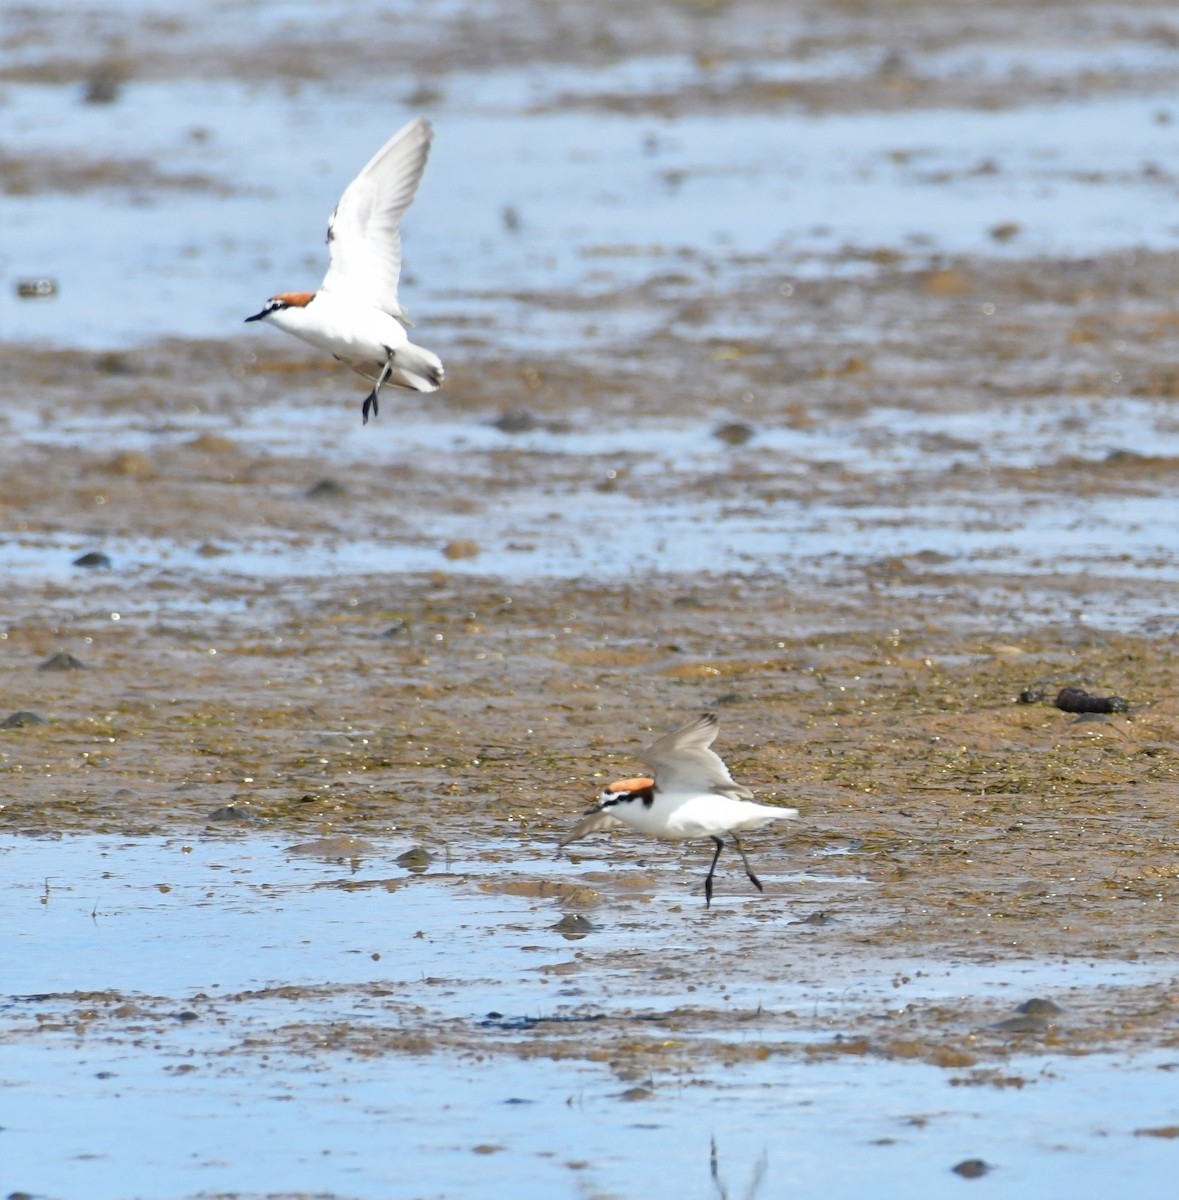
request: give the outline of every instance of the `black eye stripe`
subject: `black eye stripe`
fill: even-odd
[[[603,809],[634,801],[641,801],[645,808],[650,808],[654,801],[654,786],[623,792],[611,795],[602,801],[599,807]]]

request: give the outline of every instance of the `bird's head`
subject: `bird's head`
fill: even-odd
[[[636,799],[648,799],[653,795],[654,779],[647,777],[634,777],[610,783],[599,795],[599,807],[605,808]]]
[[[245,319],[246,323],[267,319],[277,313],[293,308],[304,308],[313,298],[315,293],[311,292],[279,293],[269,298],[261,310],[257,313]]]

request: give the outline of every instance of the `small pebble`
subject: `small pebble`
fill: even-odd
[[[534,414],[524,409],[515,409],[503,412],[496,420],[491,423],[493,427],[506,434],[518,434],[530,432],[542,427],[542,423]]]
[[[114,475],[143,481],[155,479],[158,473],[155,465],[150,457],[137,451],[128,450],[116,453],[102,463],[101,469]]]
[[[446,544],[442,549],[442,553],[447,559],[454,560],[477,557],[481,552],[481,548],[476,541],[469,539],[454,539]]]
[[[835,919],[827,914],[825,910],[820,910],[794,923],[800,923],[815,926],[823,926],[835,923]]]
[[[308,499],[334,499],[348,495],[348,489],[343,485],[331,479],[321,479],[311,486],[303,495]]]
[[[1021,704],[1030,704],[1039,703],[1046,699],[1047,693],[1045,689],[1040,687],[1030,687],[1022,690],[1017,697],[1017,702]]]
[[[952,1168],[953,1172],[967,1179],[976,1179],[981,1177],[991,1170],[991,1166],[981,1159],[968,1159],[959,1163]]]
[[[1055,706],[1064,712],[1075,713],[1123,713],[1128,711],[1130,705],[1124,698],[1117,696],[1098,696],[1090,693],[1079,687],[1064,687],[1058,693],[1055,700]]]
[[[395,860],[397,865],[419,874],[425,872],[434,860],[434,855],[423,847],[414,847],[399,855]]]
[[[84,670],[89,666],[71,654],[63,651],[52,656],[39,665],[38,670],[51,671]]]
[[[755,435],[756,431],[752,426],[744,422],[730,422],[717,426],[712,435],[726,444],[735,446],[747,444]]]
[[[78,567],[93,569],[110,569],[112,565],[111,559],[104,552],[90,551],[73,560],[72,565]]]
[[[257,819],[254,815],[232,804],[228,804],[217,808],[210,813],[207,818],[209,821],[256,823]]]
[[[1137,1137],[1147,1136],[1171,1140],[1179,1139],[1179,1126],[1175,1125],[1167,1125],[1155,1127],[1134,1129],[1134,1135]]]
[[[38,714],[28,710],[21,710],[13,713],[0,723],[0,728],[10,729],[41,725],[48,725],[47,721]]]
[[[1049,999],[1033,998],[1018,1006],[1017,1011],[1026,1015],[1047,1016],[1062,1013],[1061,1007]]]
[[[1043,1033],[1049,1028],[1049,1021],[1044,1015],[1026,1014],[1007,1019],[994,1024],[992,1028],[1002,1032],[1015,1033]]]
[[[109,104],[117,101],[127,74],[120,63],[106,62],[98,65],[93,71],[87,81],[83,96],[84,102],[88,104]]]
[[[111,351],[96,354],[93,364],[95,370],[107,375],[122,375],[134,373],[134,368],[126,355]]]
[[[15,284],[15,291],[18,297],[24,299],[53,297],[57,294],[58,286],[55,280],[47,278],[17,280]]]
[[[341,834],[330,834],[310,841],[289,846],[285,851],[289,854],[333,860],[359,860],[361,856],[373,852],[374,846],[365,840],[351,835]]]
[[[568,940],[579,940],[595,929],[594,923],[582,915],[570,913],[564,916],[550,928],[557,932]]]

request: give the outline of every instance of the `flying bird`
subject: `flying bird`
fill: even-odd
[[[432,126],[420,116],[403,127],[376,154],[348,186],[328,221],[329,268],[318,291],[278,292],[246,322],[265,321],[329,353],[375,385],[362,404],[362,421],[379,412],[379,392],[386,383],[421,392],[435,392],[445,379],[442,361],[432,352],[411,342],[405,329],[409,318],[397,295],[401,266],[400,220],[412,202],[424,170],[432,138]]]

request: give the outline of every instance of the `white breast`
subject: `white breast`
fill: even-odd
[[[274,312],[268,319],[280,328],[319,348],[345,359],[384,361],[388,356],[387,349],[397,349],[408,341],[404,327],[393,317],[379,309],[337,296],[319,293],[304,307],[291,307]]]
[[[715,794],[668,794],[657,790],[652,805],[644,806],[641,800],[632,800],[612,807],[609,812],[631,827],[648,835],[675,840],[681,840],[724,835],[758,828],[773,821],[798,817],[798,810],[753,803]]]

